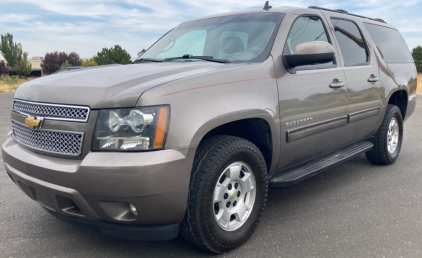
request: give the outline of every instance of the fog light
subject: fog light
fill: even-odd
[[[138,213],[136,208],[134,208],[136,207],[131,204],[129,204],[130,211],[131,211],[133,215],[138,216]]]

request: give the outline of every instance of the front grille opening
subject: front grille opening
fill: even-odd
[[[60,196],[56,196],[56,200],[59,207],[64,213],[74,216],[80,217],[84,217],[84,215],[77,205],[75,204],[73,200],[65,197]]]
[[[83,137],[83,133],[73,132],[66,132],[47,130],[36,130],[30,129],[25,125],[16,121],[12,120],[12,126],[13,136],[15,140],[19,143],[24,145],[30,148],[42,151],[58,154],[69,155],[76,156],[81,154],[82,149]]]
[[[12,109],[15,111],[30,115],[36,116],[47,117],[58,120],[62,120],[81,121],[86,122],[88,118],[90,111],[89,107],[75,106],[53,104],[39,103],[19,100],[15,98]]]

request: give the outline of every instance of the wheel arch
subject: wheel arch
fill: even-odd
[[[193,142],[199,145],[202,141],[208,137],[216,135],[226,135],[237,136],[248,140],[255,144],[260,150],[263,155],[267,165],[268,173],[272,174],[276,167],[276,162],[278,162],[279,144],[274,144],[280,139],[277,133],[277,127],[273,117],[271,114],[262,110],[248,110],[239,115],[238,113],[226,114],[210,120],[200,127],[194,137]]]
[[[407,118],[406,117],[407,110],[408,104],[408,94],[406,90],[402,89],[403,90],[398,90],[392,93],[388,99],[388,104],[396,105],[400,110],[402,114],[403,119]]]

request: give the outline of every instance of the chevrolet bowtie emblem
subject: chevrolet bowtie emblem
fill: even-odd
[[[230,198],[231,199],[235,198],[236,194],[235,192]]]
[[[34,129],[41,127],[42,119],[38,119],[32,116],[29,117],[25,119],[25,124],[29,127],[27,128]]]

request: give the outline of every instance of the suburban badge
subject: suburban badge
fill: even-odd
[[[290,127],[298,125],[305,123],[308,123],[313,121],[313,117],[308,117],[306,118],[305,118],[289,122],[286,123],[286,127]]]

